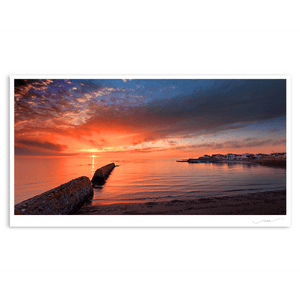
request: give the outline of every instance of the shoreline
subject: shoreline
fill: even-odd
[[[261,192],[255,193],[249,193],[244,195],[213,197],[208,197],[191,200],[181,200],[161,201],[141,203],[126,203],[102,205],[92,205],[91,202],[86,204],[79,209],[76,215],[286,215],[286,190],[280,190],[278,191]]]
[[[195,162],[189,162],[184,160],[180,161],[175,161],[177,162],[184,163],[182,162],[193,164],[204,163],[223,164],[243,164],[258,165],[268,167],[278,168],[282,168],[286,169],[286,160],[267,159],[255,160],[224,160],[208,161],[210,160],[204,161],[200,161],[196,162],[197,159],[195,159]]]

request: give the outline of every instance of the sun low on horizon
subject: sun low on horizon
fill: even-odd
[[[121,157],[176,157],[181,158],[196,157],[206,154],[221,153],[269,153],[286,151],[286,79],[113,79],[14,79],[14,96],[15,156],[37,155],[49,156],[64,155],[79,155]]]

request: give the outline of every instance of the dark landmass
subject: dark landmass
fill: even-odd
[[[272,167],[286,168],[286,159],[279,159],[270,158],[266,159],[262,159],[258,160],[253,159],[235,160],[226,160],[206,159],[194,159],[182,160],[176,162],[198,163],[232,163],[255,164],[259,164],[263,166]]]
[[[264,160],[260,160],[257,162],[261,165],[271,167],[275,167],[286,168],[286,159],[262,159]]]

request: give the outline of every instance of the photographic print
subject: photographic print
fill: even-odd
[[[133,76],[98,78],[48,76],[50,77],[12,76],[11,81],[11,147],[13,152],[11,156],[12,175],[11,186],[11,225],[96,226],[285,226],[289,223],[287,193],[287,97],[288,77],[210,77],[202,78],[193,76],[163,77]]]

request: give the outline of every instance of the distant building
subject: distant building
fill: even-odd
[[[267,154],[258,153],[257,155],[258,155],[260,159],[271,157]]]
[[[227,155],[227,159],[230,160],[234,160],[236,156],[234,155],[236,154],[228,153]]]
[[[282,153],[272,153],[271,156],[281,156],[287,153],[284,153],[286,152]]]
[[[213,154],[212,153],[211,158],[217,160],[222,160],[227,158],[226,155],[218,154]]]
[[[285,152],[283,153],[272,153],[271,156],[273,158],[280,158],[281,159],[286,158],[286,153]]]

